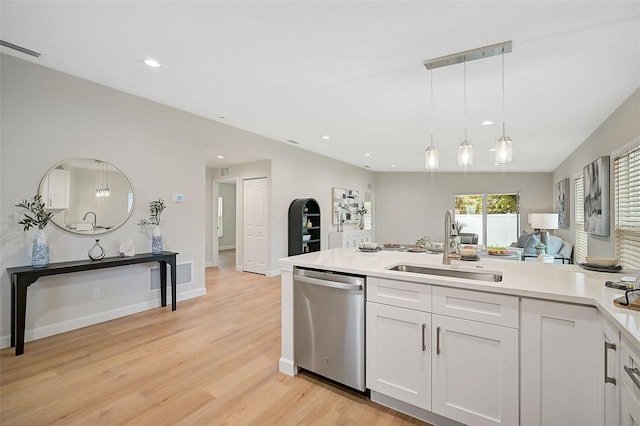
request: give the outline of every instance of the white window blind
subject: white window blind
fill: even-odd
[[[640,145],[637,145],[614,160],[615,213],[616,217],[616,253],[622,266],[631,269],[640,269]]]
[[[584,191],[583,178],[579,177],[575,179],[575,247],[574,254],[576,263],[582,263],[586,262],[586,258],[588,251],[588,245],[587,238],[588,234],[584,229]]]

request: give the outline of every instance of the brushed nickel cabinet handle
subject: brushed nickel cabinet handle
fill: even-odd
[[[640,371],[636,368],[631,368],[627,366],[624,366],[624,369],[630,377],[631,379],[638,388],[640,388],[640,380],[638,379],[638,375],[640,375]]]
[[[436,354],[439,355],[441,351],[440,348],[440,334],[441,328],[439,325],[436,329],[437,333],[436,346]]]
[[[608,350],[610,349],[615,351],[616,349],[616,344],[607,342],[604,342],[604,379],[605,383],[610,383],[616,386],[617,382],[616,377],[612,377],[608,376]]]
[[[426,351],[425,333],[427,324],[426,323],[422,323],[422,330],[421,328],[422,336],[422,350],[423,352]]]

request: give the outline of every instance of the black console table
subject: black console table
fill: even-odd
[[[110,257],[95,261],[86,260],[52,263],[43,267],[36,268],[31,266],[26,266],[7,268],[11,281],[11,347],[15,346],[16,356],[23,354],[24,350],[27,292],[27,288],[41,277],[46,276],[93,270],[131,265],[141,263],[158,262],[160,273],[161,306],[167,306],[167,293],[166,289],[167,281],[166,264],[171,265],[171,277],[172,311],[176,311],[176,257],[178,253],[165,251],[160,254],[143,253],[130,257]]]

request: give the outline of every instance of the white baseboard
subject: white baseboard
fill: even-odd
[[[266,276],[269,277],[273,277],[282,275],[279,269],[275,269],[277,270],[271,270],[266,272]]]
[[[159,298],[155,300],[139,303],[94,314],[36,328],[29,330],[25,330],[25,342],[31,341],[74,330],[141,312],[160,307],[160,301]],[[206,288],[202,287],[197,289],[181,292],[177,294],[177,302],[206,295]],[[5,348],[10,347],[10,335],[0,337],[0,348]],[[167,308],[171,309],[170,290],[167,295],[168,303]]]
[[[280,372],[288,375],[293,377],[293,376],[297,375],[297,369],[292,360],[281,357],[279,361],[279,370]]]

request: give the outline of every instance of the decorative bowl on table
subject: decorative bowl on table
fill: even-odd
[[[444,252],[444,243],[438,242],[432,242],[428,244],[427,243],[426,247],[429,251],[436,252]]]
[[[460,250],[460,255],[464,257],[475,257],[477,251],[475,247],[471,246],[462,246],[464,247],[460,247],[459,252]]]
[[[586,261],[587,265],[597,267],[603,268],[612,267],[616,266],[618,262],[618,258],[613,258],[593,256],[587,256]]]
[[[362,242],[361,245],[363,249],[372,250],[373,250],[377,249],[378,245],[376,242],[372,242],[366,241],[368,242]]]

